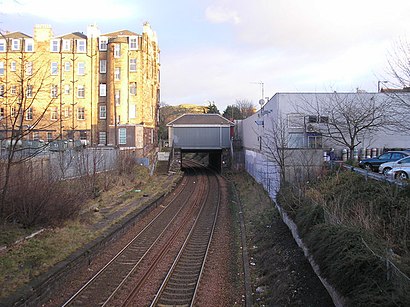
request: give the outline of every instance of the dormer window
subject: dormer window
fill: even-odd
[[[6,50],[6,40],[4,39],[0,39],[0,52],[5,52]]]
[[[60,40],[54,39],[56,40],[52,40],[50,43],[50,51],[53,52],[59,52],[60,46]]]
[[[15,51],[19,51],[21,50],[20,43],[20,39],[12,39],[12,50]]]
[[[129,49],[132,50],[138,50],[138,37],[134,36],[130,36],[129,39]]]
[[[107,50],[108,38],[106,37],[100,37],[99,40],[99,50],[101,51],[105,51]]]
[[[81,39],[77,40],[77,52],[80,53],[85,53],[86,51],[86,40],[83,39],[79,40]]]
[[[62,51],[70,51],[71,49],[71,40],[67,39],[63,39],[62,44]]]
[[[25,39],[25,51],[28,52],[34,52],[34,40],[32,39]]]

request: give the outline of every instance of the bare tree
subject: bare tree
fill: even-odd
[[[401,130],[410,130],[410,123],[408,120],[408,114],[410,111],[410,43],[406,40],[398,40],[392,49],[388,54],[388,79],[392,81],[378,81],[378,84],[386,82],[393,85],[394,88],[381,89],[381,91],[391,98],[395,103],[397,123],[397,128]]]
[[[288,148],[287,125],[287,120],[280,115],[276,120],[272,119],[270,127],[265,129],[264,130],[263,134],[259,136],[260,147],[269,160],[273,162],[277,165],[280,177],[280,182],[285,182],[286,178],[286,162],[289,157],[291,152],[287,150]]]
[[[339,93],[336,92],[325,95],[316,95],[314,100],[302,97],[304,104],[295,107],[298,112],[305,114],[305,125],[313,125],[315,131],[333,143],[347,147],[350,151],[350,159],[353,159],[353,153],[355,148],[364,142],[366,136],[374,133],[378,131],[392,127],[396,124],[396,120],[392,113],[394,102],[387,96],[379,96],[367,93]]]
[[[12,71],[6,72],[0,79],[0,94],[3,104],[2,111],[3,115],[0,121],[0,124],[3,131],[2,139],[2,144],[5,149],[5,153],[2,158],[2,175],[0,179],[0,217],[3,217],[5,208],[12,166],[27,161],[40,153],[45,145],[38,142],[37,145],[29,150],[23,146],[23,142],[32,138],[40,132],[49,131],[53,126],[58,125],[57,121],[45,120],[45,115],[49,112],[51,107],[56,103],[56,99],[59,95],[59,90],[52,77],[50,79],[50,63],[43,60],[40,54],[33,54],[22,52],[12,59],[4,58],[8,62],[13,61],[15,66]]]

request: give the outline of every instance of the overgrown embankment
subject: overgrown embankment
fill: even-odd
[[[299,233],[320,269],[321,275],[331,283],[346,299],[346,303],[350,306],[375,305],[380,306],[410,306],[410,255],[409,251],[410,243],[409,233],[410,215],[410,188],[400,188],[396,186],[371,180],[366,181],[362,176],[348,171],[343,171],[331,175],[316,182],[297,187],[289,185],[282,188],[278,196],[278,202],[293,219],[298,227]]]

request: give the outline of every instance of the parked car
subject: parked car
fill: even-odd
[[[392,178],[399,180],[408,180],[410,177],[410,166],[398,166],[394,167],[386,172],[386,176]]]
[[[410,167],[410,156],[406,157],[405,157],[396,161],[383,163],[379,166],[379,173],[386,175],[388,171],[395,167],[401,167],[399,166],[406,167]]]
[[[378,157],[365,159],[360,161],[359,164],[360,167],[365,169],[377,172],[379,168],[379,166],[383,163],[389,162],[396,161],[405,157],[410,156],[410,151],[405,150],[407,151],[391,151],[384,153],[379,156]]]

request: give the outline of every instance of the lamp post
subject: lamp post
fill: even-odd
[[[381,89],[381,83],[385,84],[389,82],[387,81],[378,81],[377,85],[378,83],[378,93],[380,93]]]

